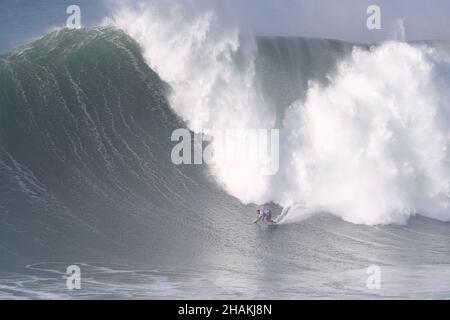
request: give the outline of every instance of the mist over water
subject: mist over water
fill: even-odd
[[[201,11],[184,16],[181,4],[161,14],[162,9],[156,6],[141,7],[137,10],[130,7],[120,7],[112,18],[113,24],[126,31],[142,45],[147,62],[172,87],[171,106],[188,124],[191,129],[198,132],[206,128],[219,129],[280,128],[281,163],[279,172],[274,176],[263,176],[258,168],[250,166],[246,157],[242,157],[243,165],[238,169],[225,165],[212,168],[212,173],[225,190],[245,203],[274,203],[301,208],[290,212],[284,222],[294,221],[309,211],[329,212],[353,223],[376,224],[405,223],[410,216],[418,214],[446,221],[450,220],[449,205],[450,158],[448,153],[449,129],[449,54],[424,45],[413,45],[402,42],[390,41],[370,48],[353,46],[341,43],[329,48],[337,58],[331,63],[324,57],[324,64],[334,65],[321,75],[322,79],[309,78],[298,80],[293,86],[298,88],[296,100],[287,105],[270,95],[265,88],[277,85],[265,71],[266,66],[260,63],[263,47],[260,39],[251,37],[242,38],[234,27],[224,28],[213,11]],[[288,66],[293,65],[308,49],[307,45],[283,61]],[[395,39],[404,40],[405,33],[403,21],[399,19]],[[307,70],[311,61],[305,61],[298,71]]]

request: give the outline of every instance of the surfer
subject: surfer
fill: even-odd
[[[258,220],[254,221],[255,225],[256,224],[261,220],[265,221],[269,223],[276,224],[276,223],[272,218],[272,213],[270,209],[265,208],[263,209],[257,209]]]

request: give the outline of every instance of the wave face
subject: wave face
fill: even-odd
[[[185,231],[199,225],[198,216],[202,216],[206,225],[209,207],[217,206],[217,189],[197,166],[181,168],[173,165],[170,158],[172,148],[170,138],[173,131],[186,125],[171,111],[166,98],[169,88],[146,64],[137,43],[124,33],[113,28],[94,28],[75,31],[63,30],[55,32],[25,47],[0,57],[0,172],[1,250],[6,259],[1,259],[3,263],[25,259],[41,261],[47,259],[62,259],[66,256],[95,257],[99,258],[113,254],[124,258],[132,254],[153,259],[187,241],[185,237],[196,238]],[[204,227],[204,237],[214,232],[214,226]],[[196,249],[193,245],[177,255],[189,254]],[[156,243],[167,242],[160,249]],[[148,251],[149,243],[155,247]]]
[[[170,99],[173,110],[195,131],[212,128],[223,132],[228,128],[282,128],[280,140],[281,156],[280,171],[275,176],[265,176],[245,158],[241,157],[243,171],[224,164],[210,168],[216,180],[232,195],[246,203],[275,203],[296,208],[287,216],[285,222],[297,220],[312,212],[329,212],[353,223],[374,225],[378,224],[405,223],[410,216],[417,214],[446,221],[450,220],[449,207],[449,190],[450,172],[448,146],[449,135],[448,114],[450,107],[447,95],[450,80],[448,51],[433,49],[429,45],[389,42],[372,48],[325,40],[303,40],[239,37],[237,30],[218,27],[220,19],[211,11],[185,17],[179,6],[170,11],[151,6],[138,9],[121,8],[112,20],[115,25],[125,30],[143,46],[146,60],[155,71],[175,89]]]

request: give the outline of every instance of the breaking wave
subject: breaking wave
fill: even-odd
[[[224,189],[245,203],[275,203],[301,208],[290,212],[284,221],[293,221],[310,211],[326,211],[353,223],[372,224],[404,223],[412,215],[418,214],[442,220],[449,220],[449,192],[450,170],[448,149],[449,133],[449,101],[448,97],[450,61],[447,51],[434,48],[425,44],[410,44],[392,41],[373,47],[358,46],[330,40],[266,38],[241,37],[235,28],[224,28],[218,16],[207,10],[193,15],[180,4],[167,11],[152,5],[138,8],[121,7],[109,22],[124,30],[142,45],[147,63],[174,89],[170,99],[173,110],[186,121],[192,130],[199,132],[205,129],[225,130],[231,128],[242,130],[252,128],[281,129],[280,144],[280,170],[275,176],[265,176],[243,156],[241,160],[243,165],[237,168],[225,165],[212,167],[211,172]]]

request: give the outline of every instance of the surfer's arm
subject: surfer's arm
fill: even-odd
[[[257,220],[254,221],[255,224],[259,222],[262,218],[262,216],[259,216]]]

